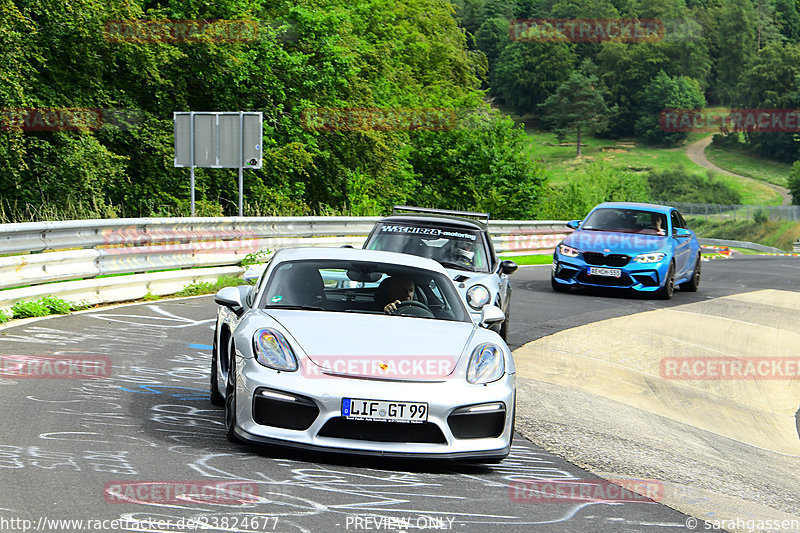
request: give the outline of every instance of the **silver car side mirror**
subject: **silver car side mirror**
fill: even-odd
[[[216,303],[223,306],[234,310],[238,308],[242,308],[243,304],[241,298],[241,294],[238,287],[224,287],[216,293],[214,298]]]
[[[501,322],[506,319],[504,312],[499,307],[492,305],[487,305],[482,308],[480,324],[483,327],[488,327]]]

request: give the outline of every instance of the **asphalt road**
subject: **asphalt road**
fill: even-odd
[[[520,480],[579,482],[614,495],[594,476],[517,436],[511,456],[497,466],[363,459],[230,444],[224,437],[223,410],[212,406],[206,397],[214,312],[211,296],[106,309],[17,325],[0,331],[0,356],[87,357],[110,363],[109,373],[98,379],[40,379],[0,378],[0,531],[326,531],[409,531],[413,530],[590,532],[683,531],[688,517],[657,503],[633,497],[612,498],[611,503],[533,501]],[[512,329],[510,340],[514,347],[561,329],[624,314],[762,288],[795,289],[800,266],[799,258],[745,258],[704,263],[702,290],[695,294],[677,292],[671,303],[595,293],[559,294],[550,291],[547,267],[523,268],[513,275]],[[206,498],[179,501],[165,491],[180,485],[207,494]],[[213,483],[234,483],[232,491],[206,490]],[[83,520],[69,524],[57,520]]]

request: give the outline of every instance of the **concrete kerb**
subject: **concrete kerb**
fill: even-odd
[[[665,489],[663,504],[705,520],[766,519],[799,519],[800,509],[795,497],[800,491],[800,482],[791,473],[800,469],[800,442],[795,412],[800,404],[797,380],[769,381],[677,381],[663,378],[654,362],[663,357],[683,353],[701,357],[750,357],[761,355],[800,357],[800,326],[794,318],[800,307],[800,294],[768,289],[603,321],[560,332],[527,344],[514,352],[518,375],[518,430],[540,446],[608,479],[634,476],[663,481]],[[746,531],[747,527],[729,527],[733,531]],[[659,336],[659,329],[675,333]]]

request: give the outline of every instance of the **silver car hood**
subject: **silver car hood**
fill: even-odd
[[[435,360],[437,372],[428,376],[415,376],[414,379],[441,378],[452,373],[474,334],[476,328],[473,323],[385,315],[330,312],[314,312],[295,310],[269,310],[265,312],[282,325],[292,338],[290,342],[301,349],[316,365],[339,374],[369,377],[384,377],[375,365],[395,363],[406,360],[416,363],[430,359]]]

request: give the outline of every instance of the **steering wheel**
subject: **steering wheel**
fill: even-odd
[[[434,315],[428,306],[421,302],[413,300],[406,300],[400,302],[396,307],[397,309],[396,314],[400,315],[405,314],[412,316],[418,316],[432,318]],[[405,313],[401,312],[405,309],[409,310],[411,312]],[[420,312],[426,313],[428,314],[420,314]]]

